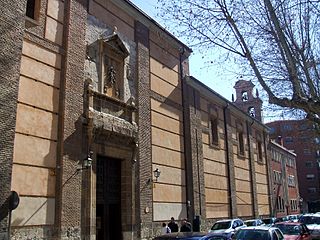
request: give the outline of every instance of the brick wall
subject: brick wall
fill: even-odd
[[[0,19],[0,30],[1,34],[0,43],[1,48],[0,55],[0,76],[1,80],[0,99],[1,100],[0,115],[1,142],[0,149],[0,187],[1,191],[0,198],[0,234],[5,233],[7,230],[8,223],[7,200],[10,193],[11,187],[12,162],[13,156],[13,145],[15,128],[17,99],[19,79],[20,60],[21,54],[24,29],[24,17],[26,1],[16,0],[5,0],[0,2],[0,6],[2,13]]]

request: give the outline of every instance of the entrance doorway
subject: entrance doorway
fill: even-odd
[[[99,155],[97,159],[96,184],[96,240],[105,240],[122,239],[121,218],[121,160],[117,159],[100,156]]]

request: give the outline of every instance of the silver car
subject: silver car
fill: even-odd
[[[234,234],[235,232],[244,227],[246,227],[246,226],[242,220],[237,218],[238,219],[228,219],[217,221],[211,228],[209,232],[212,233],[223,233],[229,237],[231,238]]]

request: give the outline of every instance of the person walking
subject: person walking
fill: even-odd
[[[191,222],[190,224],[187,220],[188,219],[183,219],[182,224],[180,228],[180,232],[191,232],[192,230]]]
[[[161,232],[162,234],[166,234],[171,233],[171,229],[165,224],[167,223],[162,223],[162,228]]]
[[[178,225],[175,221],[174,217],[171,217],[171,220],[168,224],[168,226],[171,230],[171,232],[178,232]]]

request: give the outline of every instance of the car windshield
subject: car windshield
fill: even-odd
[[[211,230],[215,230],[226,229],[230,228],[231,224],[231,221],[227,221],[223,222],[218,222],[213,225],[211,229]]]
[[[256,221],[245,221],[245,224],[248,226],[256,226],[256,224],[257,226]]]
[[[283,234],[288,235],[299,235],[301,231],[301,226],[297,225],[280,224],[277,224],[276,227],[277,227],[281,230]]]
[[[239,240],[244,240],[242,239],[249,240],[269,240],[270,238],[268,231],[264,230],[252,229],[242,229],[238,231],[235,236],[236,238],[234,239]]]
[[[316,216],[302,216],[300,220],[301,223],[308,224],[320,224],[320,217]]]
[[[273,223],[273,221],[270,217],[270,219],[262,219],[262,220],[265,224],[269,224]]]

